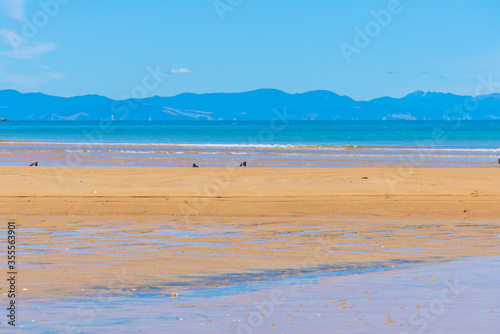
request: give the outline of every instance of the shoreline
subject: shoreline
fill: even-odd
[[[468,146],[458,145],[438,145],[432,142],[423,145],[419,140],[414,142],[417,146],[402,142],[396,145],[350,145],[270,144],[266,143],[248,144],[243,141],[238,144],[228,144],[176,143],[138,143],[102,142],[27,142],[0,142],[0,166],[28,166],[34,161],[38,161],[40,166],[121,167],[125,166],[142,167],[188,167],[195,163],[203,167],[215,167],[238,166],[243,161],[247,161],[249,166],[262,168],[287,166],[293,168],[397,168],[398,166],[436,168],[497,168],[500,149],[489,144]]]

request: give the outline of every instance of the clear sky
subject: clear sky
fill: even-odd
[[[500,0],[230,0],[0,0],[0,89],[16,89],[23,92],[39,92],[62,96],[97,94],[119,99],[134,94],[170,96],[185,92],[239,92],[262,88],[274,88],[293,93],[322,89],[359,99],[387,96],[399,97],[416,90],[448,92],[473,96],[481,75],[500,82]],[[158,68],[166,74],[156,81],[147,73]]]

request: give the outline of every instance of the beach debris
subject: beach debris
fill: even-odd
[[[192,167],[194,168],[198,168],[199,166],[197,164],[193,163]]]
[[[247,166],[247,162],[245,161],[241,163],[240,166],[241,167],[246,167]]]
[[[38,162],[36,162],[38,161],[34,162],[29,165],[30,167],[33,166],[37,167],[38,166]]]
[[[175,298],[179,296],[180,295],[176,292],[171,292],[170,295],[171,298]]]
[[[363,179],[367,179],[369,178],[365,176],[363,177],[361,178]]]
[[[478,197],[479,195],[479,194],[478,190],[473,190],[475,191],[470,194],[472,197]]]

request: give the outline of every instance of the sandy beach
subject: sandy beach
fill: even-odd
[[[186,302],[194,313],[206,307],[228,308],[218,298],[246,292],[249,284],[272,283],[284,288],[287,281],[296,279],[321,289],[329,289],[330,283],[318,283],[318,277],[365,275],[369,272],[403,270],[417,266],[427,273],[432,266],[462,259],[487,259],[499,255],[500,226],[498,222],[500,193],[500,169],[412,169],[232,168],[30,167],[0,167],[0,215],[6,221],[15,221],[17,228],[20,296],[39,326],[56,329],[76,317],[63,310],[81,305],[84,298],[120,314],[124,305],[131,305],[130,298],[141,298],[150,308],[161,299],[171,299],[170,292],[179,293],[179,306],[166,306],[174,316],[165,325],[185,333],[196,327],[175,325],[186,311]],[[265,332],[269,325],[277,325],[276,332],[288,325],[288,320],[271,318],[268,325],[255,332]],[[99,317],[80,317],[80,327],[92,329]],[[299,332],[312,320],[304,318],[286,332]],[[392,291],[401,296],[407,283],[394,281]],[[245,293],[237,299],[246,306],[258,297]],[[307,290],[287,294],[297,304]],[[55,300],[62,303],[49,312],[42,305]],[[356,291],[342,292],[348,300],[363,288],[361,282]],[[104,295],[118,304],[100,305]],[[59,314],[62,319],[52,316],[50,322],[41,324],[48,314]],[[366,312],[367,319],[378,313],[373,307]],[[20,319],[24,327],[34,329],[27,319]],[[206,295],[205,299],[187,300],[182,298]],[[8,291],[7,283],[2,281],[1,290]],[[317,294],[316,303],[324,303]],[[237,317],[246,317],[240,309]],[[484,314],[491,317],[489,308]]]
[[[101,216],[152,217],[181,216],[244,217],[360,216],[419,217],[426,219],[446,218],[461,219],[477,218],[496,219],[500,213],[500,208],[497,204],[500,199],[500,169],[443,169],[399,168],[390,169],[378,168],[329,169],[317,168],[151,168],[78,167],[0,167],[0,187],[1,216],[14,218],[28,216]]]
[[[458,259],[467,256],[485,256],[500,255],[496,246],[500,232],[498,221],[500,193],[500,170],[440,169],[362,169],[160,168],[18,168],[2,167],[0,171],[1,217],[17,221],[23,252],[25,297],[83,294],[87,291],[128,292],[152,288],[170,291],[185,287],[213,287],[260,279],[265,280],[309,273],[368,269],[415,263],[432,263]],[[117,274],[123,271],[128,284],[109,286],[110,273]]]

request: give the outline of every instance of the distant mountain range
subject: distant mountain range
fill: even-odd
[[[346,96],[341,96],[329,91],[314,91],[297,94],[289,94],[275,89],[262,89],[253,91],[240,93],[222,93],[200,94],[186,93],[171,97],[156,96],[144,99],[114,100],[98,95],[89,95],[66,98],[46,95],[41,93],[30,93],[24,94],[14,90],[0,90],[0,119],[16,120],[76,120],[80,121],[91,120],[129,120],[146,121],[197,120],[202,121],[225,120],[269,120],[286,114],[288,120],[433,120],[462,119],[483,120],[500,119],[500,94],[483,95],[475,98],[450,94],[417,91],[401,98],[382,97],[368,101],[356,101]]]

